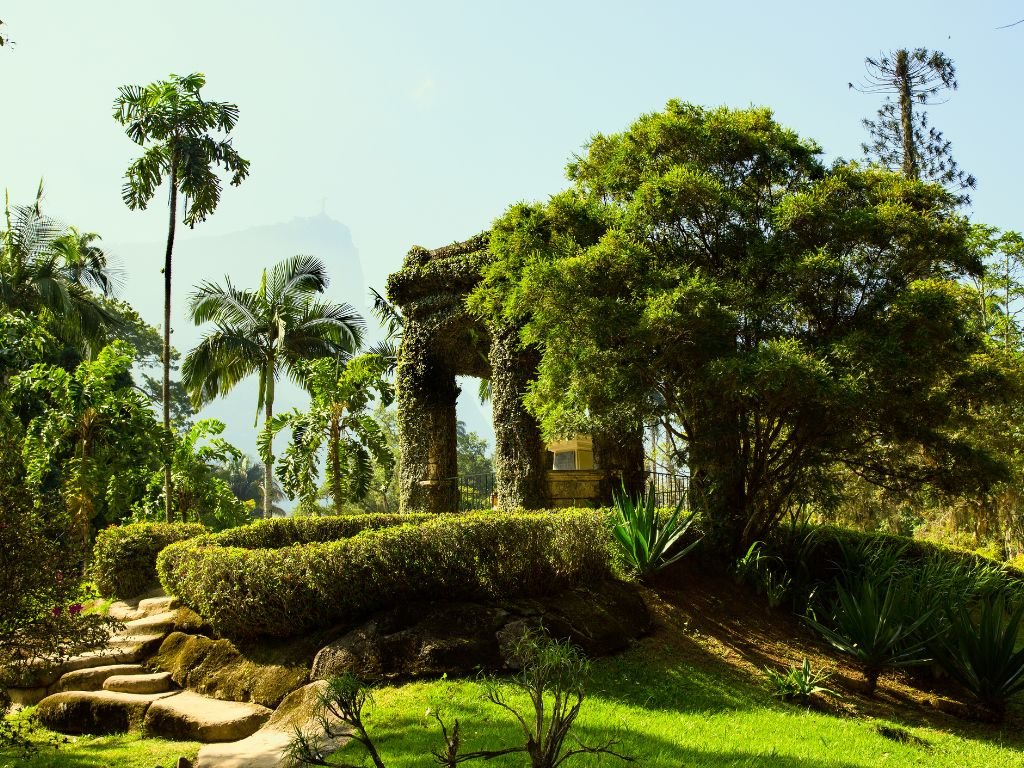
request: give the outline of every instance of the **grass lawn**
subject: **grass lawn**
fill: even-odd
[[[200,745],[193,742],[178,742],[161,739],[144,739],[138,734],[122,734],[103,736],[76,736],[64,737],[41,729],[36,735],[40,740],[39,752],[27,758],[8,750],[0,750],[0,768],[156,768],[173,768],[181,755],[194,761]],[[56,747],[46,745],[49,737],[69,740]]]

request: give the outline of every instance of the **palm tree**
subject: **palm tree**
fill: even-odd
[[[241,501],[251,501],[263,508],[263,500],[265,477],[265,464],[248,456],[243,456],[237,459],[231,459],[216,468],[215,475],[226,483],[234,495]],[[271,492],[272,512],[276,516],[285,514],[283,508],[277,504],[285,498],[285,494],[279,483],[274,479]]]
[[[114,118],[126,128],[127,135],[139,146],[151,145],[126,169],[122,198],[131,210],[145,209],[166,177],[169,183],[169,218],[164,267],[163,382],[162,390],[163,424],[166,435],[171,436],[170,400],[172,259],[179,192],[184,196],[183,222],[190,227],[205,220],[218,206],[222,183],[212,169],[219,166],[231,174],[231,184],[237,186],[248,176],[249,162],[239,155],[228,138],[215,138],[211,132],[230,133],[238,120],[239,108],[232,103],[208,101],[201,98],[199,91],[205,84],[205,75],[195,73],[183,77],[172,74],[169,80],[155,82],[145,86],[132,85],[122,86],[114,103]],[[171,464],[168,456],[164,465],[166,519],[171,522]]]
[[[255,292],[235,288],[226,276],[224,286],[208,282],[200,285],[190,298],[190,314],[196,324],[211,322],[217,324],[186,357],[182,367],[182,381],[198,404],[229,392],[240,381],[253,373],[259,376],[257,415],[263,409],[265,427],[272,421],[276,378],[282,371],[299,383],[302,378],[301,361],[350,355],[361,346],[364,321],[349,304],[317,302],[314,295],[323,293],[328,283],[325,266],[319,259],[308,256],[293,256],[263,272],[260,288]],[[264,488],[273,487],[273,457],[268,450],[264,471]],[[264,493],[264,517],[271,517],[272,495]]]
[[[62,342],[74,348],[84,357],[90,357],[108,338],[107,330],[118,324],[118,319],[98,298],[113,296],[114,280],[105,252],[95,244],[99,237],[93,233],[84,233],[43,214],[41,208],[43,189],[40,184],[34,204],[13,207],[5,200],[5,227],[0,233],[0,307],[36,317]]]

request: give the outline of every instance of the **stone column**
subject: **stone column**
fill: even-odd
[[[594,460],[595,468],[603,471],[605,477],[599,504],[612,504],[612,492],[621,492],[624,484],[627,493],[635,497],[645,490],[644,449],[642,429],[622,434],[593,434]]]
[[[396,381],[399,439],[402,456],[400,478],[400,509],[404,512],[452,512],[458,510],[456,412],[456,403],[459,392],[454,371],[443,352],[434,345],[426,326],[407,317],[397,364]]]
[[[496,484],[499,509],[510,510],[518,508],[541,509],[549,506],[546,477],[545,448],[537,421],[525,408],[523,400],[529,382],[536,372],[537,353],[519,350],[517,329],[511,328],[493,329],[490,353],[492,408],[496,443],[495,448]]]

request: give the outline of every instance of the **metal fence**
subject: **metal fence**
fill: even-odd
[[[496,488],[494,472],[485,472],[476,474],[462,475],[456,479],[457,484],[458,506],[459,511],[488,510],[492,508],[492,496]]]
[[[658,506],[675,507],[681,500],[685,509],[688,505],[689,475],[684,475],[659,472],[647,472],[647,479],[648,489],[653,482],[656,504]]]

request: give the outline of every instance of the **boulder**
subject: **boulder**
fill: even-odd
[[[462,602],[430,602],[407,604],[381,612],[320,650],[314,660],[310,678],[317,680],[350,672],[367,680],[473,674],[479,669],[498,670],[509,666],[506,650],[513,635],[521,632],[524,626],[542,626],[554,637],[569,639],[593,658],[618,652],[648,631],[652,619],[641,597],[632,584],[610,581],[595,588],[577,588],[552,597],[492,603]]]
[[[153,702],[145,713],[144,730],[147,735],[179,740],[199,741],[204,743],[234,741],[248,737],[259,729],[271,716],[271,710],[256,704],[212,699],[189,691],[185,691]]]
[[[252,649],[242,650],[229,640],[174,632],[165,639],[152,662],[156,668],[170,673],[173,681],[180,687],[219,698],[252,702],[271,708],[277,706],[286,695],[308,682],[308,666],[315,647],[290,659],[284,652],[276,661],[258,656]],[[273,655],[265,648],[261,650],[264,654]]]
[[[175,694],[169,693],[144,695],[101,690],[88,692],[78,691],[61,692],[47,697],[38,704],[35,713],[41,724],[50,729],[64,734],[111,734],[137,729],[143,724],[148,709],[155,701]]]

